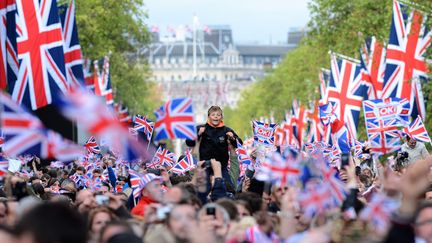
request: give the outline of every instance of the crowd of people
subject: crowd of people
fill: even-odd
[[[35,157],[22,158],[22,169],[4,174],[0,195],[0,242],[59,243],[169,242],[287,242],[432,242],[432,160],[423,144],[408,139],[392,162],[380,164],[368,157],[361,159],[350,158],[349,164],[334,169],[346,189],[346,195],[341,206],[319,211],[311,216],[299,201],[299,188],[289,183],[271,183],[257,179],[256,167],[249,165],[243,173],[235,150],[237,141],[242,142],[233,130],[224,125],[222,111],[219,107],[210,107],[207,124],[198,127],[198,140],[186,141],[186,145],[198,148],[199,161],[194,169],[182,175],[171,174],[167,168],[148,169],[145,162],[125,162],[111,153],[87,155],[87,158],[68,163],[47,162]],[[256,148],[251,148],[250,157],[254,165],[259,156]],[[371,210],[370,218],[359,217],[366,209]],[[380,203],[376,203],[377,194],[387,198]],[[322,159],[313,156],[306,159]],[[365,153],[370,153],[366,146]]]

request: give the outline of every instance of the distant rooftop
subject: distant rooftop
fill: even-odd
[[[261,45],[263,44],[253,45],[250,44],[246,45],[236,45],[236,49],[239,51],[240,55],[262,56],[266,56],[271,55],[278,56],[282,55],[292,49],[295,48],[295,45]]]

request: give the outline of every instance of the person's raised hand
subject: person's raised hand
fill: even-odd
[[[250,178],[245,176],[243,181],[242,184],[242,191],[247,192],[249,189],[251,183],[251,179]]]
[[[399,186],[399,190],[402,194],[402,201],[400,209],[401,213],[409,214],[413,214],[416,208],[417,198],[422,195],[429,185],[428,174],[429,174],[432,162],[432,156],[430,156],[425,159],[417,161],[408,167],[406,173],[402,175],[401,180]]]
[[[198,136],[201,136],[205,131],[205,127],[200,127],[199,131],[198,132]]]
[[[417,161],[407,168],[406,173],[402,175],[400,186],[400,190],[403,194],[404,197],[417,198],[426,190],[429,185],[428,176],[432,162],[432,157],[430,156],[424,160]]]
[[[348,165],[345,166],[345,168],[347,179],[347,187],[350,188],[357,188],[357,177],[355,171],[356,171],[356,167],[351,157],[350,156],[350,161]]]
[[[227,132],[226,135],[232,140],[234,140],[234,136],[233,132]]]

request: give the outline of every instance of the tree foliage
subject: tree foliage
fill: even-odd
[[[284,59],[274,71],[270,74],[246,89],[242,94],[237,108],[227,110],[225,115],[228,124],[238,131],[243,136],[251,135],[250,119],[268,116],[273,112],[277,120],[282,120],[284,114],[291,106],[293,98],[304,103],[320,97],[317,91],[319,85],[318,76],[320,68],[330,68],[330,58],[328,52],[332,51],[355,58],[359,58],[359,48],[365,37],[374,36],[383,41],[388,40],[392,14],[392,1],[360,0],[312,0],[309,4],[309,9],[311,13],[311,18],[308,24],[308,35],[302,41],[297,48],[288,53]],[[422,5],[422,9],[432,9],[432,2],[428,0],[417,0],[413,3]],[[431,81],[423,87],[425,97],[432,98]],[[429,104],[426,123],[428,130],[432,131],[432,120],[430,116],[432,108]],[[365,129],[360,117],[359,133],[360,139],[366,139]],[[430,53],[432,48],[429,48],[428,58],[432,57]],[[427,23],[431,27],[432,17]]]
[[[149,81],[150,73],[149,67],[144,58],[135,59],[127,58],[128,55],[136,53],[138,49],[146,46],[150,41],[150,35],[145,22],[147,15],[144,11],[144,0],[75,0],[76,10],[76,19],[78,28],[80,43],[84,57],[93,60],[102,58],[110,53],[110,73],[115,95],[115,99],[123,103],[136,112],[147,113],[154,108],[158,100],[154,94],[156,85]],[[58,2],[68,4],[70,0],[63,0]]]

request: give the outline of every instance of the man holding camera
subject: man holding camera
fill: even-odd
[[[404,160],[407,166],[419,160],[424,159],[429,155],[428,151],[423,143],[417,141],[413,138],[408,135],[406,135],[406,143],[404,143],[401,147],[401,151],[398,155],[397,159],[404,159]]]

